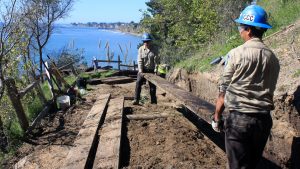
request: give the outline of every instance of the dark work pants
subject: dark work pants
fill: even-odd
[[[135,100],[138,101],[140,100],[141,88],[143,84],[146,80],[145,78],[140,75],[140,73],[138,73],[137,78],[135,92]],[[149,83],[150,90],[151,102],[152,104],[156,104],[157,103],[156,92],[156,86],[150,82]],[[146,71],[144,69],[144,73],[154,73],[154,70],[150,70]]]
[[[232,111],[229,115],[225,122],[225,142],[226,152],[228,159],[230,169],[255,169],[262,157],[263,151],[269,136],[272,125],[272,119],[270,113],[266,114],[262,114],[256,113],[249,114],[241,113],[236,111]]]

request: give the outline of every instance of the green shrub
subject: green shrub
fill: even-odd
[[[220,35],[211,42],[210,41],[211,47],[208,43],[203,49],[198,50],[195,55],[185,60],[181,60],[180,62],[176,64],[176,67],[184,68],[188,71],[198,71],[202,72],[204,71],[208,71],[212,68],[209,63],[214,59],[218,57],[226,55],[230,50],[242,44],[243,42],[238,33],[237,28],[233,27],[231,32],[229,33],[219,31]],[[273,28],[267,31],[265,36],[267,36],[294,22],[300,18],[300,0],[271,0],[269,1],[261,1],[257,4],[260,5],[269,13],[270,17],[269,22],[273,27]],[[300,76],[300,72],[296,72],[293,77]]]

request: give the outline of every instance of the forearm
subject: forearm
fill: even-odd
[[[143,72],[143,61],[140,55],[138,57],[138,70],[139,72]]]
[[[214,119],[215,121],[219,121],[222,114],[225,108],[224,104],[225,92],[220,92],[218,97],[216,101],[216,106],[215,110]]]

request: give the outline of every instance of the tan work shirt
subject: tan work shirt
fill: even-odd
[[[271,50],[258,38],[254,38],[249,40],[242,45],[234,49],[229,52],[229,59],[224,71],[220,88],[220,92],[226,92],[225,97],[225,107],[229,110],[235,110],[244,113],[265,113],[270,111],[274,109],[273,98],[274,90],[275,90],[280,68],[279,61]]]
[[[159,64],[159,58],[157,54],[158,53],[155,49],[151,48],[150,49],[146,48],[144,45],[140,47],[138,51],[138,68],[139,72],[143,72],[144,69],[153,70],[157,69],[157,65]]]

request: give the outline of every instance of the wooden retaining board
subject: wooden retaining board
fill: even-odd
[[[165,92],[174,97],[183,104],[190,110],[197,114],[200,117],[204,120],[209,123],[211,123],[211,119],[210,117],[215,110],[215,106],[208,102],[203,99],[199,98],[199,97],[194,95],[190,92],[186,91],[183,89],[174,84],[173,84],[162,78],[153,74],[147,73],[145,73],[145,78]]]
[[[104,95],[100,95],[89,113],[86,118],[82,126],[82,128],[79,132],[73,145],[75,146],[70,149],[64,165],[63,166],[64,169],[84,169],[88,159],[88,156],[95,138],[101,118],[103,118],[105,109],[110,99],[110,94],[106,94]]]
[[[102,126],[99,130],[100,140],[98,146],[94,163],[93,168],[93,169],[108,168],[119,168],[120,149],[121,139],[122,122],[123,116],[124,98],[114,98],[116,99],[111,99],[108,105],[108,107],[105,120],[103,125]]]
[[[113,76],[115,77],[101,78],[100,78],[88,80],[88,83],[92,85],[103,84],[103,83],[106,84],[112,84],[125,83],[133,81],[134,79],[130,77],[124,76]]]

